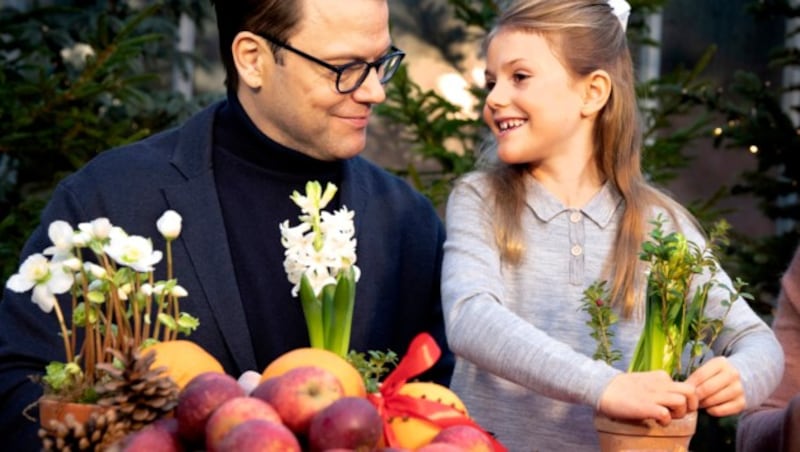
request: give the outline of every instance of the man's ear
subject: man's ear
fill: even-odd
[[[612,88],[610,75],[605,71],[597,69],[584,78],[583,82],[584,92],[584,103],[580,113],[585,117],[591,116],[598,113],[607,103],[611,93]]]
[[[233,61],[236,67],[239,77],[240,82],[253,89],[257,89],[261,87],[264,77],[264,71],[271,70],[271,66],[274,62],[269,46],[265,45],[264,40],[251,32],[243,31],[237,34],[232,43],[232,51]]]

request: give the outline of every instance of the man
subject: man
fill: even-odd
[[[370,107],[385,100],[384,85],[394,73],[404,54],[391,46],[386,0],[351,0],[345,4],[332,0],[217,2],[216,7],[222,57],[227,73],[228,100],[209,107],[177,128],[123,148],[105,152],[58,186],[22,256],[43,250],[49,244],[46,227],[57,218],[73,225],[103,216],[133,234],[159,238],[154,221],[168,208],[183,216],[183,233],[173,246],[174,266],[179,283],[190,293],[180,308],[199,318],[201,327],[189,337],[214,355],[232,376],[250,370],[260,371],[273,359],[288,350],[309,345],[300,302],[293,296],[283,268],[283,252],[278,225],[286,219],[295,224],[300,211],[288,196],[295,190],[302,192],[307,181],[333,182],[340,188],[331,206],[344,206],[355,212],[358,265],[362,271],[357,290],[350,348],[361,351],[390,349],[402,355],[414,335],[425,330],[432,333],[446,352],[435,370],[426,376],[447,383],[453,358],[446,350],[439,297],[439,280],[443,227],[430,203],[397,178],[357,156],[364,148]],[[41,374],[49,360],[64,360],[54,316],[44,315],[26,294],[16,294],[6,289],[0,311],[0,434],[9,450],[37,449],[36,424],[23,418],[21,411],[41,394],[41,388],[29,381],[29,375]]]

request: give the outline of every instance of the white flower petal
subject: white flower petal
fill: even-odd
[[[188,291],[183,287],[179,285],[175,285],[170,292],[171,295],[175,297],[184,297],[188,296]]]
[[[19,271],[20,276],[33,281],[36,283],[46,282],[47,278],[49,278],[50,268],[50,263],[44,255],[36,253],[30,256],[23,261]]]
[[[32,297],[32,301],[38,305],[42,311],[46,313],[50,313],[54,306],[57,301],[56,298],[45,285],[37,285],[33,291]]]
[[[108,274],[105,268],[101,266],[91,262],[84,262],[84,270],[95,278],[100,279],[104,278]]]
[[[45,252],[45,254],[60,254],[70,252],[73,246],[72,241],[74,233],[73,229],[66,221],[56,220],[49,225],[48,230],[48,236],[53,244],[53,247],[49,247]]]
[[[53,294],[66,293],[72,288],[72,283],[74,280],[71,273],[64,272],[64,267],[54,264],[50,271],[50,279],[47,280],[47,287]]]
[[[18,293],[22,293],[26,292],[35,286],[35,281],[27,278],[19,274],[14,274],[7,280],[6,287],[11,290]]]
[[[109,237],[109,235],[113,227],[108,218],[101,217],[94,220],[90,223],[91,229],[91,233],[93,237],[99,240],[103,240]]]
[[[168,240],[172,240],[178,237],[181,231],[182,223],[182,218],[178,213],[173,210],[166,210],[157,221],[157,228],[162,235]]]

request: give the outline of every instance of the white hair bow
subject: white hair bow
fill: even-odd
[[[608,0],[609,7],[611,6],[613,14],[617,17],[620,22],[622,26],[623,30],[626,30],[628,19],[630,14],[631,8],[629,4],[626,0]]]

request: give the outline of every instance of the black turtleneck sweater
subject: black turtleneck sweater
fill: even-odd
[[[236,277],[255,353],[259,372],[282,351],[309,345],[306,328],[286,328],[290,325],[305,325],[299,298],[291,297],[291,285],[283,269],[284,250],[280,240],[279,224],[287,218],[292,226],[299,224],[300,208],[289,199],[294,190],[304,194],[306,181],[317,180],[324,186],[328,181],[340,186],[342,163],[338,161],[329,162],[317,160],[275,142],[256,128],[234,95],[228,95],[228,102],[217,111],[214,129],[213,166]],[[336,197],[326,209],[339,208],[338,192]]]

